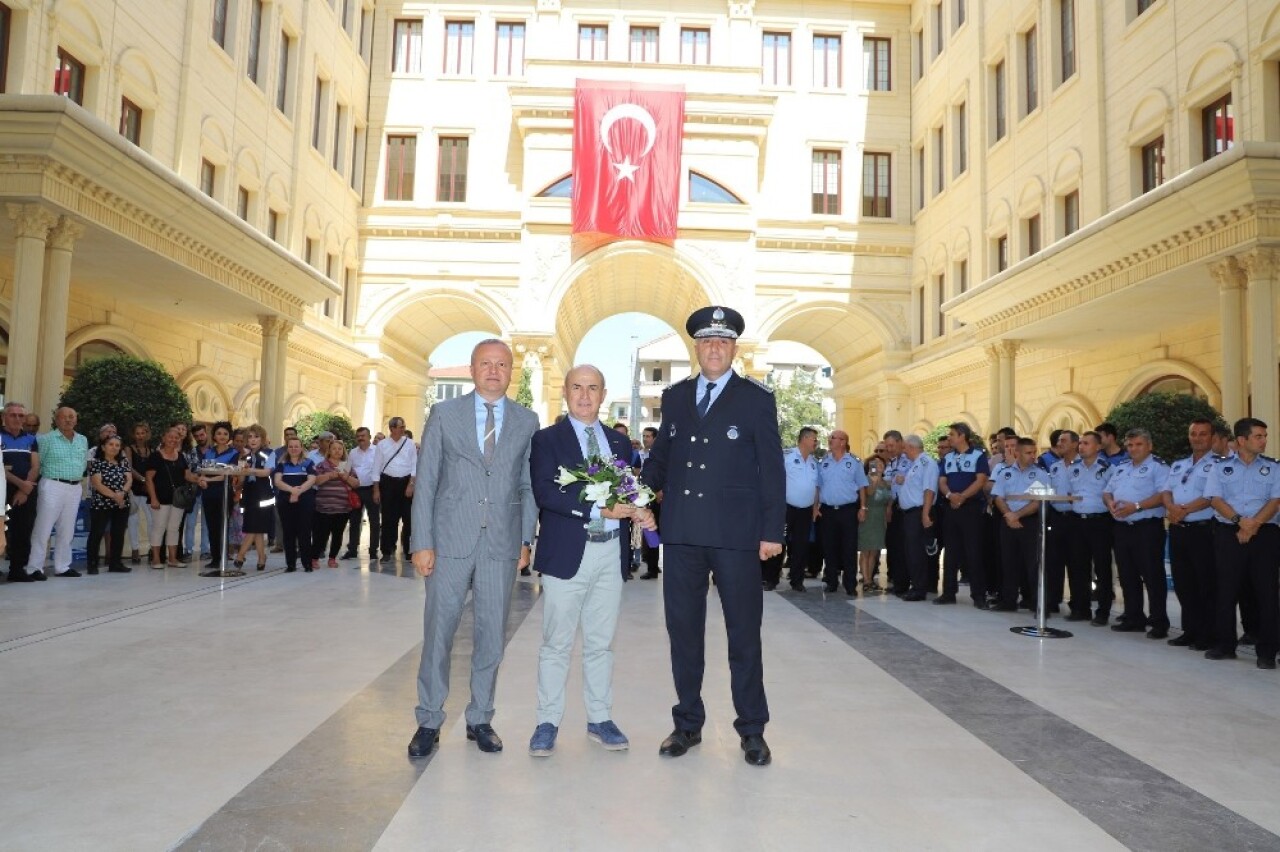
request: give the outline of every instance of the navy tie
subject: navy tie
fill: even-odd
[[[707,383],[704,395],[697,405],[697,413],[700,419],[705,417],[710,405],[712,396],[712,392],[716,385],[714,382]]]

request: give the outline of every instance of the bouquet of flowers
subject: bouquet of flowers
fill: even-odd
[[[583,502],[592,503],[602,508],[612,508],[621,503],[636,507],[644,507],[654,499],[654,492],[635,477],[627,460],[611,457],[592,456],[587,458],[581,467],[570,470],[561,465],[555,481],[563,488],[577,482],[586,484],[579,497]]]

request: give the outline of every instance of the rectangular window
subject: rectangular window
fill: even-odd
[[[140,145],[142,117],[142,109],[127,98],[122,98],[119,131],[122,136],[135,145]]]
[[[1207,160],[1230,149],[1234,139],[1232,95],[1228,94],[1222,98],[1205,107],[1201,114],[1203,153],[1203,159]]]
[[[350,35],[353,31],[354,18],[353,15],[353,9],[354,5],[353,0],[343,0],[342,15],[342,21],[344,30]]]
[[[423,20],[397,19],[393,23],[392,73],[421,74],[422,66]]]
[[[241,186],[237,190],[237,216],[247,223],[249,216],[249,211],[250,193],[245,187]]]
[[[468,137],[440,137],[437,201],[446,202],[465,202],[467,185]]]
[[[83,106],[85,74],[85,65],[60,46],[57,50],[57,67],[55,71],[54,86],[53,93],[67,97],[76,103]]]
[[[275,210],[269,209],[267,215],[267,234],[270,239],[279,243],[279,236],[280,214]]]
[[[955,29],[959,29],[966,21],[967,17],[967,5],[966,0],[955,0],[955,6],[954,25]]]
[[[279,65],[276,96],[276,108],[282,112],[286,111],[287,105],[290,65],[292,49],[292,40],[287,33],[282,32],[281,37],[279,55]]]
[[[923,29],[912,31],[912,69],[913,81],[917,81],[921,79],[923,75],[924,63],[924,52]]]
[[[408,135],[388,135],[387,140],[386,173],[384,189],[384,198],[389,201],[411,201],[414,197],[414,185],[416,173],[416,136]]]
[[[864,79],[866,88],[871,91],[891,91],[891,42],[890,38],[867,37],[863,39],[864,73]]]
[[[255,83],[259,83],[259,62],[263,14],[264,8],[263,0],[251,0],[250,9],[250,23],[249,42],[246,63],[246,70],[248,78]]]
[[[211,37],[219,46],[225,50],[226,46],[229,0],[213,0],[212,7]]]
[[[315,93],[313,108],[313,127],[311,143],[313,148],[323,154],[324,128],[324,111],[327,92],[327,85],[323,79],[316,78]]]
[[[201,191],[208,196],[213,197],[215,186],[216,169],[213,163],[206,159],[202,159],[200,171],[199,184]]]
[[[791,86],[791,34],[787,32],[764,32],[762,44],[762,83],[767,86]]]
[[[921,345],[926,341],[926,299],[925,286],[916,287],[915,297],[916,305],[916,344]]]
[[[955,142],[956,146],[955,157],[955,171],[957,176],[966,173],[968,165],[968,138],[967,115],[967,104],[963,102],[957,105],[955,112]]]
[[[362,58],[368,64],[371,53],[372,32],[369,26],[369,10],[362,7],[360,13],[360,54]]]
[[[995,142],[1003,139],[1007,133],[1006,79],[1006,71],[1005,62],[1002,60],[993,67],[993,88],[994,132]]]
[[[816,34],[813,39],[813,88],[839,88],[841,84],[841,36]]]
[[[336,263],[336,255],[332,254],[326,254],[325,265],[325,276],[331,280],[334,280]],[[328,311],[331,307],[326,299],[326,311]]]
[[[812,212],[816,214],[840,215],[840,174],[841,156],[839,151],[823,150],[814,150],[812,156]]]
[[[1136,6],[1137,14],[1141,14],[1149,9],[1155,2],[1155,0],[1137,0]]]
[[[473,68],[474,21],[446,21],[445,28],[444,73],[448,75],[472,75]]]
[[[662,382],[663,371],[661,367],[654,367],[652,373],[652,382]]]
[[[631,26],[630,33],[629,61],[636,63],[656,64],[658,62],[659,30],[657,26]]]
[[[1007,235],[1003,235],[996,239],[996,264],[997,272],[1001,272],[1005,270],[1009,267],[1009,239]]]
[[[967,259],[958,261],[956,270],[957,274],[957,286],[960,294],[967,292],[968,286]]]
[[[936,58],[941,55],[944,46],[945,34],[943,23],[944,18],[941,0],[933,5],[931,9],[931,18],[933,33],[933,57]]]
[[[341,173],[345,153],[342,142],[349,109],[341,104],[336,106],[333,130],[331,161],[331,167]]]
[[[1064,236],[1068,236],[1080,229],[1080,214],[1079,191],[1073,191],[1063,196],[1063,228]]]
[[[1024,115],[1029,114],[1038,107],[1037,41],[1036,29],[1034,25],[1023,34],[1024,84],[1025,95],[1024,106]]]
[[[601,24],[583,24],[579,26],[577,59],[603,61],[607,60],[607,25]]]
[[[362,127],[353,127],[351,137],[351,156],[349,176],[349,186],[359,193],[362,189],[362,182],[361,178],[365,141],[367,130]]]
[[[340,309],[340,323],[349,328],[353,326],[354,312],[351,300],[353,295],[354,288],[353,284],[354,270],[347,266],[343,271],[342,294]]]
[[[305,263],[314,268],[315,242],[313,237],[306,237],[304,240],[304,254],[303,258]]]
[[[933,192],[935,196],[941,193],[945,187],[945,164],[944,127],[940,125],[931,130],[931,140],[933,151],[934,166],[933,171]]]
[[[701,65],[710,65],[709,49],[710,41],[710,30],[705,28],[682,27],[680,31],[680,64]]]
[[[1030,256],[1040,252],[1042,245],[1041,222],[1041,218],[1038,214],[1030,217],[1026,220],[1026,256]]]
[[[1163,135],[1141,147],[1142,187],[1142,192],[1146,193],[1161,185],[1164,181],[1165,143]]]
[[[943,275],[939,275],[934,278],[934,307],[936,327],[936,336],[943,336],[946,332],[945,315],[943,311],[942,306],[945,300],[945,279]]]
[[[891,154],[866,152],[863,159],[862,216],[888,218],[892,216],[891,202]]]
[[[500,21],[496,23],[495,48],[494,75],[511,77],[522,76],[524,72],[525,44],[525,24],[521,22],[504,22]]]
[[[1075,74],[1076,68],[1075,0],[1059,0],[1060,4],[1059,9],[1060,18],[1059,23],[1059,48],[1061,56],[1060,67],[1060,80],[1065,81]]]
[[[10,35],[12,24],[12,12],[9,7],[0,2],[0,94],[6,92],[7,67],[10,53]]]

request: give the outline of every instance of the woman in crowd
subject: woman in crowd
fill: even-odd
[[[98,575],[99,553],[104,533],[109,529],[107,563],[109,572],[125,573],[132,570],[121,561],[123,545],[129,514],[132,465],[122,450],[122,442],[118,435],[110,434],[100,445],[88,468],[91,486],[90,523],[87,557],[88,574]]]
[[[131,557],[132,564],[140,564],[140,540],[139,535],[140,519],[145,516],[148,539],[154,539],[157,535],[155,529],[146,487],[146,472],[151,451],[151,433],[148,423],[137,423],[132,430],[132,443],[125,448],[125,454],[130,463],[132,471],[131,484],[131,500],[136,509],[131,512],[128,521],[128,533],[132,552]]]
[[[200,492],[197,491],[195,503],[182,510],[179,528],[180,538],[179,543],[179,561],[185,563],[192,557],[191,551],[194,546],[194,532],[199,519],[203,516]],[[190,426],[184,422],[176,422],[169,425],[179,430],[180,448],[183,457],[191,474],[196,475],[202,462],[200,449],[197,445],[194,433],[197,429],[204,430],[203,424],[194,424]]]
[[[858,547],[864,594],[879,591],[873,580],[873,573],[879,561],[880,553],[885,545],[885,532],[890,516],[893,497],[891,487],[884,477],[884,461],[879,456],[872,456],[863,463],[869,484],[867,491],[867,516],[858,527]]]
[[[146,478],[147,489],[156,532],[150,536],[152,545],[151,567],[159,569],[165,566],[179,567],[183,564],[178,561],[179,529],[184,510],[173,505],[174,490],[186,482],[195,482],[198,478],[190,471],[188,459],[181,453],[182,434],[177,427],[170,427],[163,436],[160,445],[150,456]],[[161,560],[161,543],[162,537],[167,548],[167,561]]]
[[[202,502],[210,556],[209,568],[220,568],[226,534],[227,506],[229,502],[229,484],[226,476],[207,473],[201,473],[199,480],[202,491]],[[239,452],[232,443],[232,428],[230,422],[220,421],[213,424],[211,428],[212,445],[203,452],[203,464],[237,465],[239,460]]]
[[[306,573],[312,571],[311,557],[313,552],[311,544],[312,518],[314,503],[315,465],[305,455],[301,441],[296,437],[289,437],[285,450],[275,466],[274,483],[276,490],[276,507],[279,513],[283,530],[286,565],[286,572],[296,572],[299,557],[303,560]]]
[[[246,454],[240,463],[246,474],[242,479],[241,499],[243,539],[234,563],[237,569],[242,568],[247,554],[251,547],[257,551],[257,571],[264,570],[267,557],[265,543],[266,534],[273,530],[275,501],[271,470],[273,455],[267,445],[266,429],[257,423],[244,429]]]
[[[314,547],[311,565],[316,568],[324,550],[326,541],[331,538],[327,566],[335,569],[338,565],[337,557],[351,508],[348,495],[359,485],[358,477],[351,475],[343,442],[335,437],[329,444],[326,458],[316,467],[316,491],[313,533]]]

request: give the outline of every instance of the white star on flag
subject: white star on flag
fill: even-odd
[[[615,180],[630,180],[634,183],[634,174],[640,166],[631,164],[628,156],[621,162],[611,163],[618,172]]]

